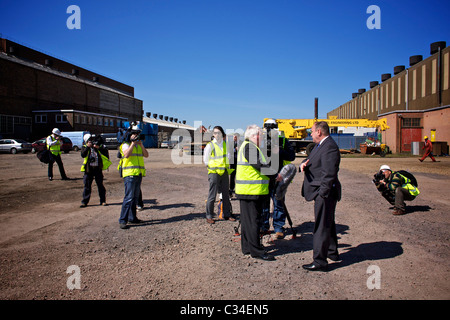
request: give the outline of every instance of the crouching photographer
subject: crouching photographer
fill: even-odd
[[[80,207],[86,207],[89,202],[91,194],[91,188],[93,180],[95,179],[97,185],[101,205],[106,205],[106,191],[103,182],[103,175],[102,171],[108,169],[111,164],[108,151],[104,145],[101,136],[97,136],[89,134],[85,134],[83,138],[85,143],[81,150],[81,157],[85,159],[81,167],[81,172],[84,172],[83,180],[84,182],[84,186],[82,203]]]
[[[379,172],[375,173],[373,181],[378,190],[387,201],[394,206],[393,215],[401,215],[405,214],[406,206],[405,201],[413,201],[420,192],[417,186],[417,181],[411,173],[401,170],[397,172],[393,172],[388,165],[381,165]]]

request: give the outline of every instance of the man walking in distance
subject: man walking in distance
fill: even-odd
[[[61,149],[60,151],[61,143],[61,131],[57,128],[52,129],[52,134],[47,137],[46,142],[47,148],[51,153],[54,160],[58,165],[60,173],[62,180],[69,180],[65,173],[64,166],[61,159]],[[48,178],[51,182],[53,179],[53,161],[48,162]]]
[[[139,138],[141,130],[134,124],[130,129],[125,142],[121,145],[121,152],[123,156],[121,163],[122,169],[122,176],[124,180],[125,194],[119,220],[119,225],[121,229],[128,229],[127,223],[137,223],[142,222],[136,216],[136,206],[138,202],[142,179],[146,174],[144,159],[148,157],[148,153]]]
[[[423,162],[428,155],[431,158],[432,162],[436,162],[436,160],[433,155],[432,150],[433,150],[432,146],[432,142],[429,140],[427,136],[424,136],[424,147],[421,149],[425,149],[425,151],[423,157],[418,160],[421,162]]]
[[[300,171],[304,173],[304,178],[302,190],[302,195],[308,201],[315,200],[314,207],[315,222],[313,236],[313,262],[302,267],[309,271],[325,271],[328,265],[327,258],[335,261],[339,260],[338,248],[335,220],[335,209],[337,202],[341,197],[341,185],[338,179],[338,175],[340,160],[340,152],[338,147],[334,140],[329,136],[329,126],[325,121],[315,122],[311,130],[311,135],[316,146],[307,158],[300,164]]]

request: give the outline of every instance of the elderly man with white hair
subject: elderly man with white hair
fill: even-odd
[[[261,243],[259,234],[264,202],[269,194],[269,178],[261,172],[263,168],[270,170],[270,167],[264,155],[259,148],[262,135],[261,129],[256,125],[249,125],[245,133],[245,140],[242,144],[238,152],[236,174],[236,186],[235,190],[236,196],[240,201],[241,237],[241,248],[244,255],[250,254],[254,258],[269,261],[276,260],[273,256],[266,253]]]

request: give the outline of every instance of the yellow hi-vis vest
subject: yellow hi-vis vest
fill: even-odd
[[[262,174],[252,166],[244,156],[245,146],[251,142],[245,140],[238,152],[236,172],[236,182],[235,193],[242,195],[265,195],[269,194],[269,178],[265,175]],[[260,149],[255,145],[263,162],[266,162],[266,160]]]
[[[210,142],[211,150],[211,152],[207,167],[208,167],[208,174],[213,173],[220,174],[218,175],[223,175],[225,171],[225,170],[229,171],[229,161],[227,156],[227,152],[226,142],[223,142],[222,149],[221,151],[220,147],[214,142]]]
[[[286,139],[283,135],[279,135],[279,138],[283,138],[283,143],[282,147],[284,150]],[[291,163],[291,161],[283,160],[283,166],[287,166],[286,165]]]
[[[399,175],[404,179],[405,183],[405,184],[402,185],[402,188],[407,189],[411,195],[416,196],[420,194],[420,193],[419,189],[415,186],[411,184],[411,180],[403,175],[397,172],[395,172]]]
[[[57,143],[51,146],[47,145],[47,149],[50,150],[51,153],[56,156],[61,154],[60,148],[61,140]],[[53,142],[54,141],[56,140],[51,134],[50,137]]]
[[[146,176],[146,169],[145,169],[143,153],[142,148],[138,145],[134,147],[132,153],[128,158],[123,158],[122,145],[120,147],[120,151],[122,155],[119,165],[118,169],[122,168],[122,177],[124,178],[128,176],[140,176],[138,175]]]
[[[112,163],[107,157],[100,153],[102,152],[98,151],[98,153],[101,157],[102,161],[102,170],[107,170]],[[86,166],[89,155],[88,153],[88,156],[84,158],[84,160],[80,170],[81,172],[85,172],[85,166]]]

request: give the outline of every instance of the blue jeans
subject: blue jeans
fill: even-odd
[[[136,206],[138,202],[140,192],[140,188],[142,180],[142,176],[128,176],[124,178],[125,194],[123,202],[120,216],[119,223],[123,223],[125,224],[129,221],[134,221],[137,219],[136,214]]]
[[[273,217],[273,222],[274,232],[283,232],[286,219],[286,214],[284,211],[283,203],[285,199],[284,197],[282,200],[277,200],[275,196],[275,189],[271,187],[270,194],[270,198],[268,198],[267,202],[264,206],[263,211],[263,220],[262,231],[268,231],[270,228],[270,199],[272,199],[274,205],[274,209],[272,219]]]

